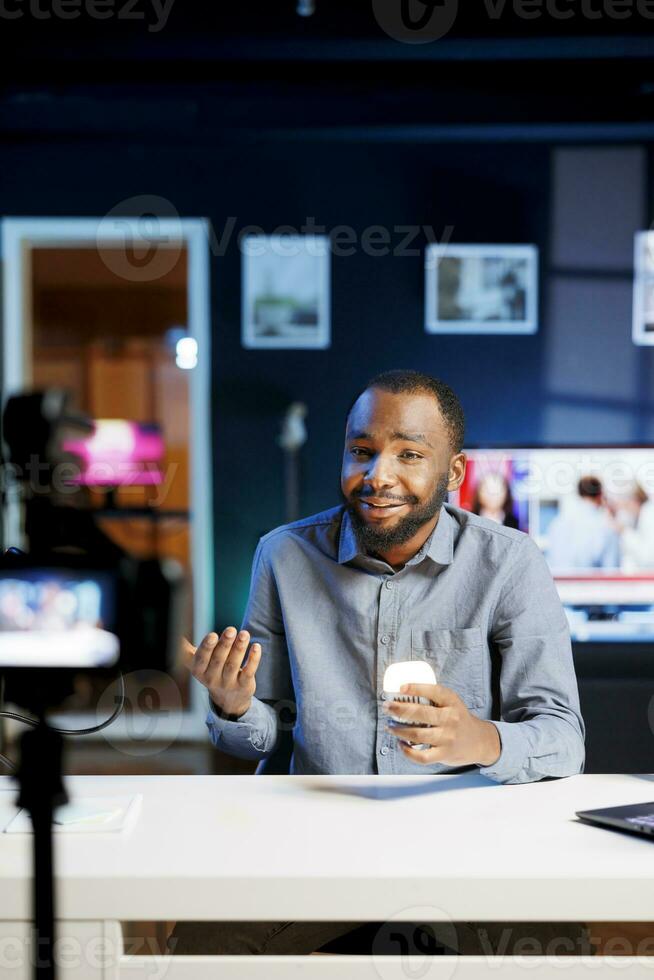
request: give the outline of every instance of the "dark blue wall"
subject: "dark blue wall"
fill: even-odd
[[[647,191],[648,155],[642,147],[590,148],[581,159],[546,142],[460,143],[438,141],[342,140],[214,135],[211,140],[126,134],[94,140],[70,133],[53,138],[12,139],[0,147],[0,213],[7,215],[101,215],[133,195],[152,194],[168,199],[182,216],[207,216],[219,240],[230,215],[237,222],[226,254],[212,256],[214,470],[216,529],[216,626],[239,620],[247,593],[251,556],[259,535],[284,521],[282,454],[276,443],[283,411],[292,400],[307,402],[309,441],[302,454],[301,513],[308,514],[339,503],[339,472],[345,411],[354,392],[375,372],[397,366],[414,367],[443,377],[459,392],[467,413],[470,443],[643,442],[654,439],[654,349],[635,348],[631,341],[631,248],[634,230],[648,225]],[[450,225],[454,242],[521,242],[538,244],[541,252],[541,329],[536,336],[456,337],[426,335],[423,325],[423,256],[356,254],[333,259],[332,347],[325,351],[245,351],[240,345],[240,259],[236,231],[253,223],[269,232],[283,224],[300,228],[309,217],[330,229],[346,223],[360,236],[371,224],[387,227],[394,247],[402,241],[397,225],[429,226],[438,239]],[[574,256],[561,251],[559,225],[568,221],[576,200],[580,214],[572,219],[579,236]],[[606,174],[591,187],[587,201],[574,188],[605,168]],[[411,244],[423,250],[424,234]],[[612,243],[598,253],[597,241]]]

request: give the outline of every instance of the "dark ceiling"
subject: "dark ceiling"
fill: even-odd
[[[64,131],[150,134],[165,131],[173,118],[180,138],[219,139],[224,132],[294,131],[341,126],[426,126],[459,124],[586,122],[612,121],[649,124],[654,115],[654,0],[458,0],[411,1],[415,10],[454,4],[458,14],[444,38],[413,45],[388,36],[374,12],[399,0],[317,0],[314,16],[299,17],[296,0],[83,0],[2,0],[0,15],[0,137]]]

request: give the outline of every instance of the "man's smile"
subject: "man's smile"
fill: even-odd
[[[392,501],[382,498],[376,498],[368,497],[364,498],[358,497],[358,502],[364,514],[368,517],[384,519],[396,514],[404,507],[408,506],[407,502],[399,501]]]

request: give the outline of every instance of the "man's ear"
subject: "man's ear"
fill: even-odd
[[[465,477],[467,458],[465,454],[461,452],[452,456],[450,460],[448,478],[449,476],[447,489],[451,492],[459,489]]]

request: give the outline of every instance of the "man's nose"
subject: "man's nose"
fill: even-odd
[[[381,453],[370,459],[369,465],[364,476],[364,482],[368,484],[374,489],[391,486],[395,483],[395,477],[391,461]]]

